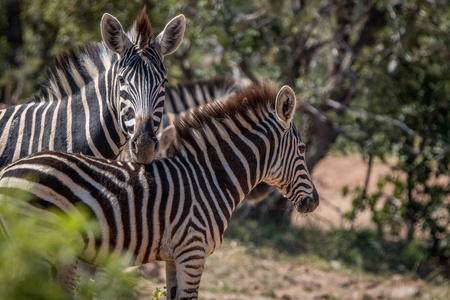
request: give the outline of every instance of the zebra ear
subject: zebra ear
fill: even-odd
[[[182,41],[184,34],[186,25],[186,21],[185,16],[181,14],[174,18],[166,25],[164,29],[156,38],[154,42],[156,46],[162,57],[171,54],[177,50]]]
[[[113,16],[107,13],[105,13],[102,18],[101,23],[101,30],[102,38],[106,46],[112,51],[122,56],[127,49],[133,46],[132,42],[130,40],[124,31],[119,21]]]
[[[285,85],[279,91],[277,95],[275,103],[276,111],[278,117],[287,127],[292,120],[295,110],[297,103],[296,97],[294,91],[289,86]]]

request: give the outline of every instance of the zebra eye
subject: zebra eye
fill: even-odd
[[[126,121],[133,119],[134,119],[134,114],[132,110],[128,110],[125,114],[125,120],[128,120]]]
[[[300,145],[299,148],[301,154],[304,154],[306,150],[306,146],[304,145]]]
[[[121,86],[126,85],[126,83],[123,77],[121,76],[118,77],[120,85],[123,85]]]

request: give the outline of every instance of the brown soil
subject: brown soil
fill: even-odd
[[[299,217],[294,220],[300,224],[311,223],[322,227],[325,229],[345,227],[349,225],[343,218],[343,213],[350,211],[353,193],[349,192],[346,197],[342,193],[343,186],[348,186],[350,192],[358,186],[363,187],[366,179],[368,166],[361,156],[357,154],[352,154],[347,156],[330,155],[321,160],[313,171],[312,175],[313,181],[320,196],[320,205],[313,213]],[[374,192],[379,178],[388,174],[394,174],[390,166],[377,161],[373,163],[367,191],[369,193]],[[370,226],[370,219],[367,213],[361,213],[353,225],[357,228]]]

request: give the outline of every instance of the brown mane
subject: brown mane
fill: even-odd
[[[275,100],[278,91],[273,84],[254,84],[239,91],[228,98],[220,101],[212,101],[198,107],[191,109],[188,113],[184,113],[174,122],[175,134],[176,137],[169,152],[175,155],[179,153],[181,148],[185,144],[190,144],[199,138],[198,133],[203,131],[206,126],[211,127],[213,121],[221,123],[238,115],[244,116],[251,111],[256,115],[266,114],[271,108],[275,109]]]
[[[150,43],[151,39],[151,24],[146,12],[146,6],[144,6],[144,7],[141,14],[136,20],[134,26],[137,33],[137,40],[132,42],[138,45],[139,49],[144,49],[148,47]]]

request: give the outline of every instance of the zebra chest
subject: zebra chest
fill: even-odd
[[[166,248],[169,256],[174,259],[181,253],[185,253],[187,249],[200,249],[205,257],[210,255],[214,252],[216,248],[220,246],[222,239],[222,234],[218,229],[217,225],[211,219],[207,220],[200,219],[199,216],[194,213],[195,210],[191,210],[191,214],[184,216],[180,216],[179,222],[173,222],[168,233],[170,237],[167,241]]]

